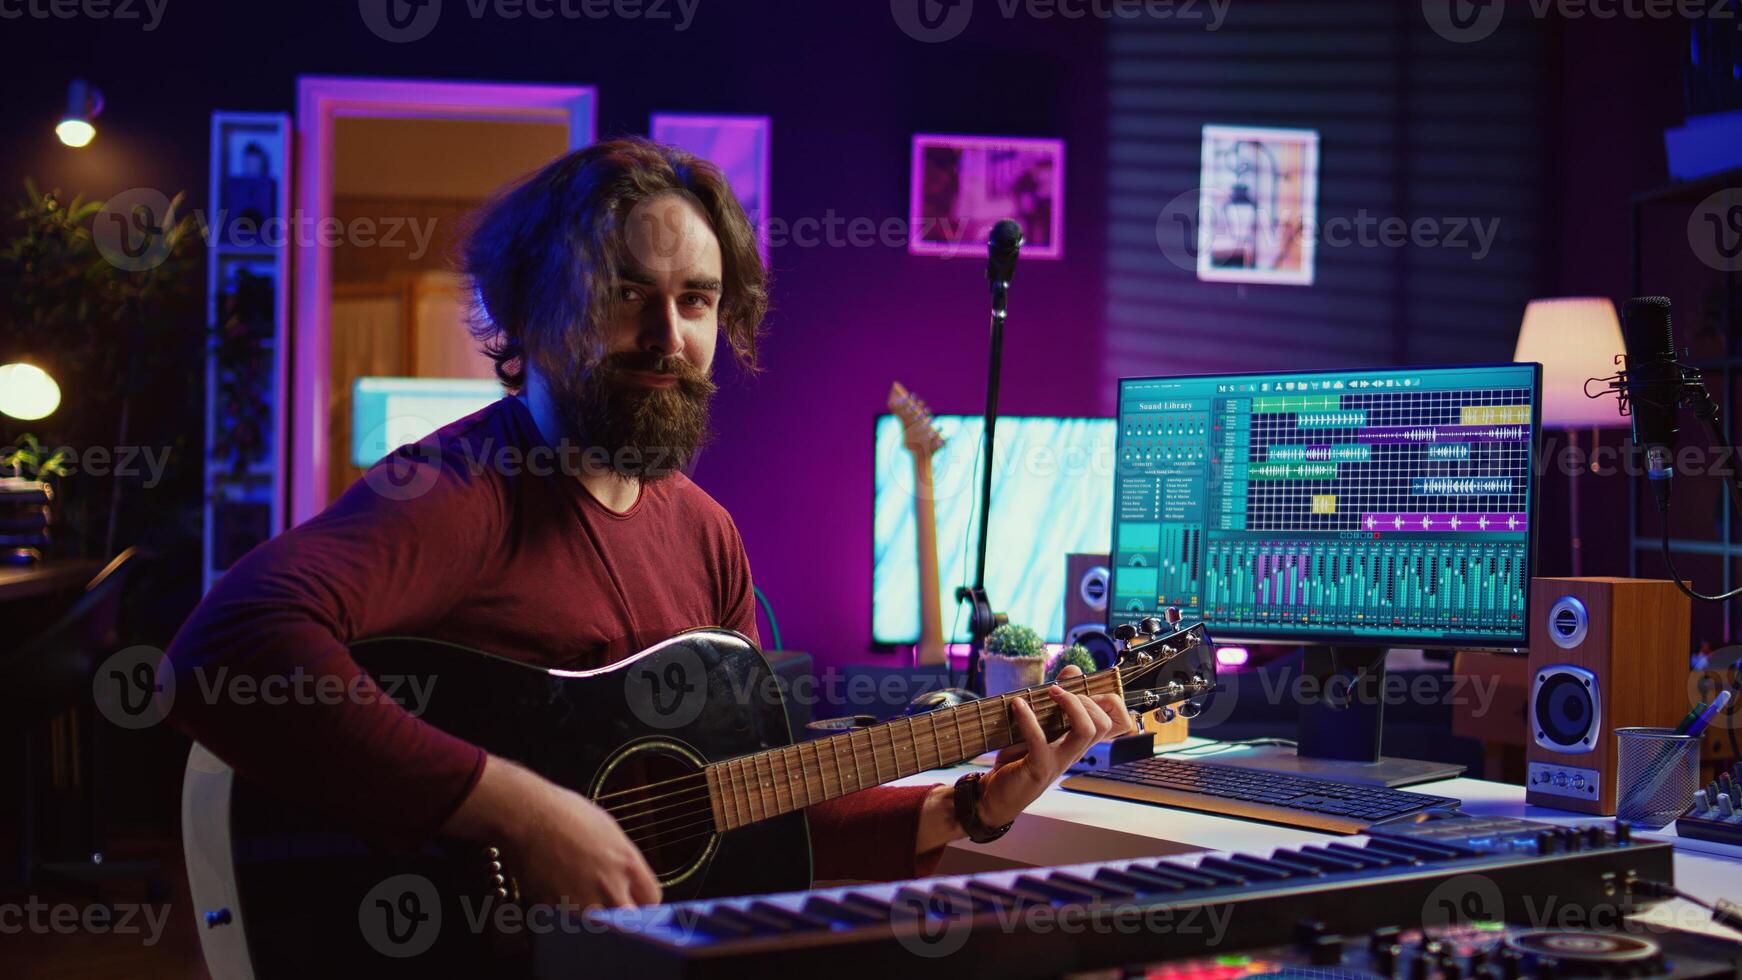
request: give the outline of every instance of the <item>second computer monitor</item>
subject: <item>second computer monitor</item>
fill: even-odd
[[[1125,379],[1120,385],[1113,529],[1112,615],[1128,621],[1177,605],[1187,621],[1205,620],[1218,639],[1365,645],[1513,648],[1527,644],[1540,369],[1534,364]]]

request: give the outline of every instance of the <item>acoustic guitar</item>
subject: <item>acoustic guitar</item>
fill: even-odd
[[[917,543],[920,634],[915,649],[915,662],[921,665],[942,665],[947,659],[942,627],[935,507],[935,491],[932,462],[933,456],[944,444],[944,438],[935,425],[929,407],[897,381],[892,384],[886,407],[903,422],[903,442],[912,456]]]
[[[795,744],[776,677],[754,643],[733,631],[705,629],[686,632],[610,666],[585,672],[537,667],[435,640],[392,638],[357,643],[351,653],[386,691],[423,692],[414,709],[429,723],[586,796],[611,813],[648,858],[668,901],[808,888],[812,873],[805,807],[930,769],[946,767],[1016,742],[1008,701],[1026,698],[1050,736],[1064,728],[1059,709],[1039,687]],[[582,927],[577,911],[519,906],[513,862],[537,859],[470,844],[435,844],[413,855],[377,851],[333,821],[239,777],[198,744],[189,756],[183,795],[183,832],[192,896],[208,968],[214,978],[455,975],[496,976],[531,973],[541,933]],[[1172,633],[1133,637],[1117,666],[1063,683],[1075,693],[1120,695],[1137,711],[1206,695],[1215,683],[1202,625]]]

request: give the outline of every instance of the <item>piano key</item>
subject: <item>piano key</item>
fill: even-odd
[[[1091,892],[1101,899],[1119,899],[1135,897],[1135,889],[1119,886],[1106,881],[1094,881],[1063,871],[1050,874],[1047,879]]]
[[[1302,859],[1297,854],[1279,849],[1266,859],[1269,863],[1286,868],[1298,875],[1311,876],[1317,876],[1323,874],[1323,869],[1319,866]]]
[[[997,902],[1004,908],[1019,907],[1037,902],[1035,898],[1022,895],[1010,890],[983,881],[971,880],[964,887],[973,895]],[[1042,899],[1038,904],[1051,904]]]
[[[765,900],[756,900],[750,905],[749,912],[771,918],[784,919],[792,928],[812,930],[827,930],[833,927],[827,917],[815,917],[802,912],[780,906]]]
[[[964,889],[957,886],[944,884],[934,888],[933,893],[944,897],[952,903],[951,908],[976,911],[995,911],[1005,906],[989,898],[976,896]]]
[[[1231,883],[1226,880],[1226,876],[1217,876],[1201,872],[1192,868],[1163,861],[1142,865],[1129,865],[1127,871],[1140,869],[1146,872],[1176,881],[1186,888],[1201,888],[1216,887]]]
[[[878,923],[885,920],[880,917],[850,908],[837,901],[821,896],[813,896],[808,899],[803,907],[806,914],[835,921],[853,927]]]
[[[1200,859],[1194,870],[1197,874],[1211,878],[1213,883],[1223,885],[1243,885],[1247,883],[1247,879],[1245,875],[1218,866],[1218,862],[1213,858],[1204,858]]]
[[[1297,876],[1297,872],[1285,865],[1268,859],[1245,853],[1237,853],[1226,859],[1238,869],[1242,869],[1252,874],[1275,880],[1284,880]]]
[[[1094,876],[1097,881],[1104,881],[1132,889],[1141,895],[1173,893],[1184,890],[1186,886],[1179,881],[1146,874],[1139,870],[1121,870],[1110,868],[1102,868],[1097,870]]]
[[[1424,857],[1420,854],[1409,849],[1394,846],[1389,841],[1377,838],[1370,838],[1368,842],[1362,849],[1367,852],[1381,854],[1392,858],[1399,863],[1410,864],[1420,864],[1424,862]],[[1436,860],[1439,858],[1426,858]]]
[[[1272,881],[1285,879],[1290,876],[1286,871],[1262,866],[1255,866],[1236,858],[1203,857],[1198,864],[1198,870],[1210,873],[1224,873],[1246,879],[1255,879],[1259,881]]]
[[[1292,858],[1301,862],[1312,863],[1327,871],[1356,871],[1368,866],[1361,862],[1337,855],[1318,847],[1306,845],[1291,853]]]
[[[888,903],[859,892],[848,892],[841,896],[840,902],[849,908],[875,917],[878,921],[885,922],[890,921],[892,910]]]
[[[698,919],[698,925],[702,930],[711,934],[729,936],[767,935],[785,931],[760,922],[746,915],[738,909],[724,903],[718,903]]]
[[[1471,851],[1434,841],[1410,837],[1380,835],[1375,838],[1394,848],[1400,847],[1407,851],[1413,851],[1430,860],[1443,860],[1470,855]]]
[[[1015,881],[1012,887],[1020,891],[1025,890],[1037,892],[1054,901],[1077,903],[1095,902],[1099,896],[1091,890],[1078,887],[1048,878],[1041,878],[1030,875],[1021,875]]]
[[[745,938],[756,934],[757,930],[740,922],[723,918],[712,913],[701,913],[692,920],[692,931],[702,933],[717,939],[723,940]]]
[[[759,933],[783,933],[793,931],[794,925],[782,916],[765,914],[751,907],[722,906],[716,909],[716,914],[728,918],[736,918],[754,927]]]
[[[1331,842],[1325,845],[1326,849],[1359,862],[1365,867],[1385,867],[1400,863],[1407,863],[1401,858],[1338,842]]]

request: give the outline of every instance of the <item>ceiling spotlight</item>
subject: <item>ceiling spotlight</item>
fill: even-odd
[[[29,363],[17,362],[0,366],[0,413],[25,421],[34,421],[45,417],[55,411],[61,400],[60,387],[46,371]]]
[[[94,138],[96,131],[92,121],[101,113],[103,106],[103,96],[101,91],[92,87],[84,79],[75,79],[70,83],[66,110],[56,127],[56,134],[65,145],[75,148],[85,147]]]

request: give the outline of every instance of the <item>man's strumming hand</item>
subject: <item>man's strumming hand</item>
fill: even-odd
[[[557,785],[512,762],[492,755],[472,792],[443,827],[444,834],[495,846],[503,852],[504,871],[518,879],[523,902],[556,906],[619,907],[659,903],[662,889],[644,856],[609,813],[581,795]]]

